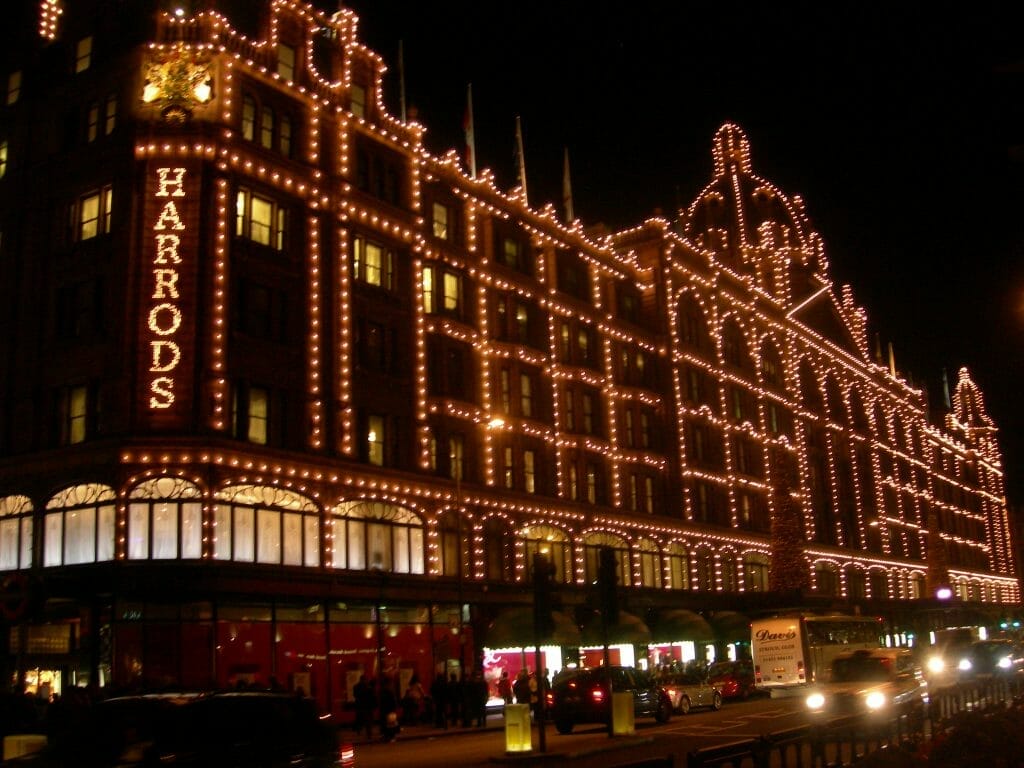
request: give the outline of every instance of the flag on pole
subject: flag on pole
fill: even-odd
[[[566,222],[571,223],[575,220],[573,202],[568,148],[564,147],[564,155],[562,189],[562,199],[565,217]]]
[[[523,140],[520,117],[516,115],[516,147],[517,165],[518,181],[524,203],[528,205],[527,184],[526,179],[525,160],[523,146]]]
[[[402,123],[407,123],[406,93],[405,82],[404,55],[404,48],[403,41],[400,39],[398,50],[398,68],[400,96],[400,110]]]
[[[476,178],[476,157],[475,138],[473,116],[472,87],[471,83],[467,87],[467,104],[463,124],[465,140],[465,157],[471,178]]]

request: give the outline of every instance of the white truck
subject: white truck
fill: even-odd
[[[868,649],[882,647],[882,621],[874,617],[839,615],[818,616],[797,614],[754,620],[751,626],[751,648],[756,687],[776,696],[824,679],[835,656],[841,652],[861,648]]]

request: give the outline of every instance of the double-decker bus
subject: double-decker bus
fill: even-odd
[[[883,646],[883,630],[880,618],[837,614],[833,615],[798,615],[767,618],[754,620],[751,625],[751,648],[755,674],[755,685],[760,689],[776,693],[824,679],[835,656],[843,651],[876,648]]]

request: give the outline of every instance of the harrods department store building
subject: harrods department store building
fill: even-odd
[[[803,606],[879,614],[894,635],[941,627],[966,615],[997,617],[1020,601],[996,430],[966,369],[939,407],[879,359],[852,289],[831,284],[824,246],[799,201],[759,176],[747,136],[729,123],[710,138],[709,182],[687,208],[618,233],[598,232],[498,188],[491,173],[472,177],[455,152],[436,157],[424,148],[424,126],[388,113],[382,94],[383,59],[359,42],[357,17],[286,0],[200,3],[180,16],[155,1],[15,2],[9,22],[22,24],[18,45],[6,52],[0,145],[0,572],[4,587],[0,666],[6,674],[49,671],[51,685],[204,686],[276,680],[311,692],[326,711],[349,701],[353,674],[416,673],[427,684],[437,670],[495,664],[493,650],[530,645],[531,555],[545,551],[555,567],[556,638],[567,663],[596,643],[593,585],[603,547],[617,556],[621,641],[636,656],[680,642],[742,643],[745,624],[724,630],[721,616]],[[769,590],[770,555],[787,538],[803,542],[803,591]],[[772,524],[783,498],[797,505],[796,526]],[[941,605],[933,595],[945,585],[954,597]]]

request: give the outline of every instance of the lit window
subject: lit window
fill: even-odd
[[[597,471],[595,465],[589,463],[586,467],[586,499],[588,503],[595,504],[597,500]]]
[[[69,445],[84,442],[87,436],[88,399],[88,390],[86,386],[79,386],[65,389],[62,394],[61,406],[62,418],[62,444]]]
[[[424,311],[443,313],[458,317],[461,313],[463,302],[462,278],[459,273],[445,270],[437,267],[428,266],[423,269],[423,284]],[[439,285],[441,292],[441,296],[436,292]]]
[[[88,112],[87,129],[87,142],[93,142],[97,138],[100,113],[100,108],[98,103],[92,103],[89,108]]]
[[[569,362],[571,359],[571,330],[568,323],[562,323],[560,327],[560,353],[562,361]]]
[[[633,412],[630,410],[625,410],[625,438],[627,447],[631,448],[635,447],[634,427]]]
[[[569,495],[571,500],[579,500],[579,494],[578,471],[576,466],[573,464],[569,466]]]
[[[568,431],[575,431],[576,427],[574,393],[572,389],[566,388],[565,393],[563,410],[565,414],[565,426]]]
[[[277,49],[277,74],[286,81],[293,81],[295,77],[296,52],[294,47],[279,43]]]
[[[105,107],[104,134],[109,136],[116,126],[117,108],[117,98],[116,94],[111,94],[106,98]]]
[[[79,199],[78,203],[73,213],[76,236],[78,240],[87,240],[110,232],[112,205],[112,188],[108,186],[86,195]]]
[[[642,511],[648,513],[652,513],[654,508],[654,483],[653,479],[645,476],[643,484],[643,504]]]
[[[587,362],[590,358],[590,335],[585,328],[581,328],[578,332],[577,337],[577,346],[579,351],[580,359]]]
[[[256,105],[255,100],[250,96],[246,95],[243,99],[242,116],[242,137],[246,140],[251,141],[255,139]]]
[[[389,290],[393,288],[394,274],[394,256],[392,251],[378,244],[368,241],[361,237],[356,237],[354,243],[354,270],[355,278],[368,284],[378,286]]]
[[[511,394],[510,371],[506,368],[502,368],[500,372],[500,377],[501,399],[503,413],[507,414],[511,414]]]
[[[447,311],[457,311],[461,303],[461,281],[458,275],[447,272],[444,275],[444,299],[443,308]]]
[[[511,490],[514,486],[513,455],[513,451],[511,447],[505,447],[503,453],[503,469],[504,487]]]
[[[520,374],[520,393],[521,415],[528,418],[533,416],[533,393],[532,378],[527,374]]]
[[[274,121],[275,117],[273,109],[269,107],[265,107],[262,111],[260,125],[260,142],[263,147],[267,149],[271,149],[273,145],[273,137]]]
[[[246,189],[239,189],[236,200],[236,235],[249,239],[259,244],[271,247],[279,251],[284,249],[287,220],[287,211],[270,199],[261,197]]]
[[[463,437],[460,435],[449,435],[449,454],[450,476],[455,480],[459,481],[465,477],[464,470],[464,455],[465,449]]]
[[[501,256],[502,262],[507,266],[518,269],[520,265],[520,255],[521,247],[519,241],[509,238],[504,238],[502,242],[502,251]]]
[[[529,315],[527,307],[522,304],[516,304],[515,316],[518,335],[518,340],[525,343],[529,338]]]
[[[523,450],[523,464],[524,490],[528,493],[536,493],[536,483],[535,464],[536,458],[535,451],[531,450]]]
[[[384,466],[384,432],[385,428],[384,417],[377,415],[370,415],[368,419],[367,442],[367,458],[370,463],[377,466]]]
[[[268,410],[268,394],[265,389],[253,387],[248,390],[247,438],[250,442],[261,444],[267,444]]]
[[[0,178],[4,178],[6,174],[8,159],[8,141],[3,139],[0,143]]]
[[[6,104],[11,105],[15,104],[19,99],[20,95],[22,76],[21,70],[10,73],[8,80]]]
[[[366,112],[366,91],[364,87],[353,83],[350,87],[350,110],[352,114],[358,117],[364,117]]]
[[[433,235],[438,238],[446,240],[449,239],[449,209],[445,205],[435,202],[432,207],[433,215],[432,225]]]
[[[79,39],[76,49],[75,72],[80,73],[88,69],[91,64],[91,59],[93,38],[91,36]]]

